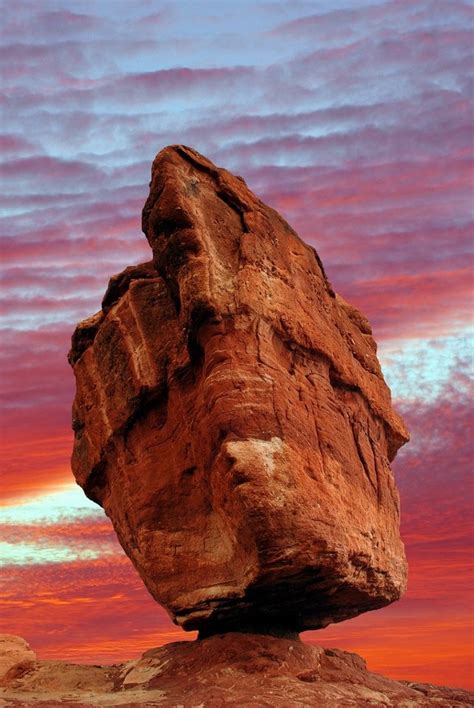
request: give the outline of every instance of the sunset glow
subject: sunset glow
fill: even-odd
[[[102,509],[86,499],[73,480],[69,460],[72,446],[71,413],[75,382],[66,358],[75,323],[98,310],[109,278],[128,265],[151,259],[151,252],[139,225],[154,155],[165,145],[184,142],[245,179],[255,194],[280,212],[305,240],[316,247],[335,290],[366,313],[372,325],[385,377],[413,438],[393,463],[401,497],[402,531],[410,568],[408,592],[398,604],[304,636],[305,640],[361,653],[370,668],[396,678],[473,688],[472,443],[474,436],[472,410],[472,206],[474,189],[472,120],[472,0],[326,0],[214,2],[127,0],[17,0],[3,3],[1,146],[2,154],[2,345],[2,470],[0,492],[0,631],[23,636],[40,657],[84,662],[116,662],[135,657],[150,647],[195,636],[178,629],[150,596],[122,550]]]

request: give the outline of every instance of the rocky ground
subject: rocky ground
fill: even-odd
[[[173,643],[147,651],[140,659],[110,666],[96,666],[37,660],[34,653],[23,639],[7,635],[0,636],[0,706],[41,706],[51,708],[66,705],[79,707],[94,706],[167,706],[177,708],[217,708],[221,706],[244,706],[278,708],[289,708],[293,706],[319,706],[326,708],[349,706],[392,706],[401,707],[424,706],[459,706],[474,705],[474,694],[464,690],[407,682],[395,681],[368,671],[364,660],[356,654],[309,645],[300,641],[253,634],[227,633],[199,641]]]

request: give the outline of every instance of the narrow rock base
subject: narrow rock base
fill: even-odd
[[[38,661],[24,641],[16,637],[0,638],[0,647],[7,647],[10,659],[0,656],[0,665],[5,673],[0,678],[0,706],[41,706],[51,708],[64,705],[80,707],[118,705],[127,706],[166,706],[178,708],[216,708],[223,706],[286,708],[301,706],[332,708],[344,706],[393,706],[399,707],[426,706],[474,706],[474,694],[464,690],[407,682],[398,682],[368,671],[364,660],[356,654],[306,644],[298,640],[233,632],[193,642],[179,642],[148,650],[140,659],[113,666],[90,666],[51,661]],[[19,658],[20,649],[26,653],[24,659]]]

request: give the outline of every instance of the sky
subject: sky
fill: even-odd
[[[413,438],[393,463],[401,496],[402,530],[410,568],[408,591],[400,602],[321,631],[305,633],[302,639],[361,653],[371,669],[395,678],[474,688],[472,665],[472,462],[473,458],[472,373],[473,71],[473,4],[467,0],[238,0],[161,2],[153,0],[6,0],[0,4],[3,23],[0,51],[2,70],[0,141],[2,160],[1,402],[0,631],[24,636],[41,657],[93,663],[123,661],[166,642],[195,637],[176,627],[149,595],[124,554],[102,509],[88,501],[72,479],[70,413],[75,384],[66,357],[75,323],[98,310],[109,277],[131,264],[150,260],[151,253],[139,225],[154,155],[167,144],[185,143],[243,178],[258,196],[281,213],[305,240],[317,248],[334,288],[367,315],[373,327],[385,376]]]

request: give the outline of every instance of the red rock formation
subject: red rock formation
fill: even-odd
[[[376,706],[395,707],[433,706],[454,708],[474,704],[474,694],[464,690],[421,684],[395,681],[368,671],[363,659],[355,654],[303,644],[302,642],[252,634],[231,633],[193,642],[178,642],[147,651],[140,659],[113,666],[93,666],[68,664],[55,661],[32,661],[19,663],[2,676],[0,671],[0,703],[17,707],[73,705],[77,708],[99,705],[191,707],[219,708],[223,706],[289,708],[305,706],[328,708]]]
[[[150,194],[143,211],[143,229],[153,250],[153,261],[126,270],[111,280],[100,312],[77,326],[70,356],[78,387],[73,412],[74,439],[73,472],[86,494],[104,507],[122,544],[152,595],[184,629],[201,629],[202,636],[236,627],[283,634],[323,626],[384,606],[399,598],[405,587],[406,563],[399,535],[399,499],[389,462],[409,436],[394,410],[376,355],[376,346],[366,317],[333,292],[316,251],[303,242],[279,214],[255,197],[242,179],[220,169],[189,147],[172,146],[159,153],[153,164]]]
[[[7,673],[10,668],[20,663],[35,661],[37,656],[31,649],[27,642],[22,638],[14,635],[0,634],[0,677]]]

